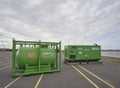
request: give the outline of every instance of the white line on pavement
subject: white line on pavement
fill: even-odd
[[[12,65],[10,65],[0,68],[0,70],[3,70],[11,66]]]
[[[8,88],[10,86],[19,79],[22,77],[20,76],[18,77],[14,80],[4,87],[4,88]]]
[[[4,62],[0,63],[0,64],[4,65],[12,63],[10,62]]]
[[[3,63],[5,62],[0,62],[0,64]]]

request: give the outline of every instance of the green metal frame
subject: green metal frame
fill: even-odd
[[[61,41],[59,42],[48,42],[34,41],[17,41],[14,39],[13,38],[13,43],[12,48],[13,46],[12,53],[12,76],[14,76],[27,75],[34,74],[43,73],[56,72],[61,70]],[[56,59],[56,69],[52,69],[48,68],[51,66],[49,65],[44,65],[44,66],[40,64],[40,60],[41,56],[39,55],[38,59],[39,58],[38,66],[31,66],[31,67],[26,65],[25,71],[23,72],[22,73],[17,71],[18,70],[16,60],[16,56],[17,48],[20,47],[25,47],[31,45],[33,45],[33,47],[39,46],[39,52],[41,48],[42,43],[43,44],[46,44],[51,45],[57,47],[55,48],[56,50],[56,56],[57,54]],[[39,53],[40,55],[40,52]]]

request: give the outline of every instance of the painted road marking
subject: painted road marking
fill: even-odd
[[[8,88],[10,86],[19,79],[22,77],[20,76],[18,77],[14,80],[4,87],[4,88]]]
[[[5,61],[4,65],[11,63],[12,62],[8,62],[6,63]]]
[[[12,65],[10,65],[0,68],[0,70],[3,70],[8,68]]]
[[[3,63],[5,62],[0,62],[0,64]]]
[[[77,65],[85,71],[92,75],[94,77],[98,79],[107,85],[111,88],[115,88],[115,87],[101,78],[96,75],[85,68],[79,65]]]
[[[5,65],[12,63],[10,62],[4,62],[0,64]]]
[[[99,88],[99,86],[97,85],[85,75],[79,70],[74,66],[72,65],[73,68],[79,73],[87,80],[89,81],[87,82],[90,82],[95,88]]]
[[[44,75],[43,73],[39,78],[34,88],[38,88],[38,86],[40,83]]]

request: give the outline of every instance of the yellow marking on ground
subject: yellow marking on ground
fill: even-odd
[[[40,83],[44,74],[42,74],[39,78],[34,88],[38,88],[38,86]]]
[[[112,88],[116,88],[115,87],[101,78],[96,75],[85,68],[79,65],[78,65],[81,69],[82,67],[82,69],[90,74],[101,81],[107,85]]]
[[[79,73],[89,82],[96,88],[99,88],[99,86],[97,85],[85,75],[79,70],[74,66],[72,65],[73,68]]]

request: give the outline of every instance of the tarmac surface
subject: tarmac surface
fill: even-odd
[[[84,63],[80,65],[78,64],[64,64],[62,61],[62,68],[61,72],[52,73],[42,74],[34,75],[24,76],[14,77],[14,79],[11,75],[11,70],[12,52],[8,51],[9,52],[1,51],[0,52],[0,88],[120,88],[120,64],[112,62],[104,61],[102,62],[104,63],[90,63],[88,64]],[[62,59],[64,59],[64,57],[62,54]]]

